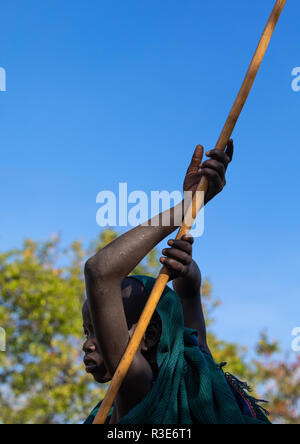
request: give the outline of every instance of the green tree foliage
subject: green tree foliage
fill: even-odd
[[[252,362],[253,368],[253,378],[261,388],[261,392],[270,402],[270,410],[273,421],[280,424],[300,424],[300,355],[296,356],[293,360],[287,352],[282,360],[280,349],[279,342],[270,340],[264,331],[256,348],[257,356]]]
[[[95,387],[89,387],[90,381],[84,374],[80,360],[82,322],[80,316],[84,293],[84,288],[81,271],[81,264],[84,254],[80,243],[76,242],[66,250],[61,249],[59,239],[53,238],[49,242],[41,243],[26,241],[22,249],[0,254],[0,325],[5,328],[7,336],[7,352],[0,355],[1,406],[0,421],[4,423],[50,423],[75,421],[81,417],[84,410],[90,406],[91,399],[96,400]]]
[[[105,388],[94,384],[92,378],[84,372],[81,349],[83,341],[81,309],[84,298],[83,264],[86,257],[113,240],[118,235],[112,230],[104,230],[96,241],[88,249],[84,249],[82,243],[77,241],[67,248],[62,248],[60,238],[54,237],[46,242],[34,242],[28,239],[20,249],[6,252],[0,254],[0,326],[5,328],[7,337],[7,352],[0,352],[0,399],[2,407],[0,415],[0,423],[45,424],[82,422],[92,408],[103,396]],[[299,423],[300,375],[300,359],[295,361],[276,361],[274,357],[278,351],[278,344],[270,342],[264,333],[257,347],[256,359],[249,361],[246,348],[220,340],[213,332],[213,313],[220,303],[212,298],[210,284],[206,281],[203,286],[203,297],[208,326],[209,343],[217,362],[228,362],[229,371],[257,386],[260,395],[268,398],[271,402],[272,419],[286,423]],[[158,269],[157,251],[152,251],[133,273],[155,275]]]
[[[250,383],[253,388],[253,395],[258,398],[268,400],[268,405],[260,404],[269,410],[271,422],[282,424],[300,424],[300,355],[293,359],[287,352],[283,358],[278,341],[270,340],[266,332],[262,332],[255,348],[255,357],[249,360],[249,350],[236,343],[230,343],[219,339],[213,332],[213,312],[221,303],[212,299],[211,292],[211,287],[210,283],[206,281],[203,286],[202,293],[208,328],[208,342],[216,363],[227,362],[225,370]]]

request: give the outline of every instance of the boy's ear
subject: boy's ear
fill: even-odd
[[[161,327],[160,323],[156,320],[151,320],[151,321],[148,327],[144,336],[144,339],[143,343],[142,348],[144,351],[148,351],[156,346],[159,342],[161,334]]]

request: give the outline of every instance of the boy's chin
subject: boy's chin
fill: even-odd
[[[102,374],[105,373],[101,371],[101,368],[99,371],[95,370],[94,372],[87,372],[92,375],[95,381],[100,384],[104,384],[110,382],[112,378],[111,377],[108,373]]]
[[[86,373],[92,375],[94,379],[97,383],[104,384],[111,381],[111,377],[104,364],[98,365],[93,365],[86,367]]]
[[[105,376],[104,377],[96,374],[93,375],[95,381],[100,384],[104,384],[109,382],[111,381],[111,377],[107,375]]]

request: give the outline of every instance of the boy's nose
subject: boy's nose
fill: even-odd
[[[83,350],[86,354],[88,352],[92,353],[90,352],[94,352],[96,351],[96,347],[94,343],[90,340],[87,340],[83,345]]]

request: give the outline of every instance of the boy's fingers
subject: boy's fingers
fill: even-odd
[[[204,151],[204,150],[203,146],[199,145],[196,148],[192,158],[192,160],[189,167],[187,171],[187,175],[192,174],[198,173],[199,168],[202,162]]]
[[[226,179],[222,180],[219,174],[219,173],[214,170],[209,168],[204,168],[206,169],[203,169],[202,173],[208,180],[212,182],[219,192],[223,189],[226,184]]]
[[[192,252],[192,243],[188,242],[185,240],[169,240],[167,244],[173,248],[181,250],[186,253],[189,254],[193,253]]]
[[[201,167],[201,170],[205,168],[209,168],[218,172],[222,179],[223,178],[225,177],[225,171],[226,173],[225,167],[223,163],[213,159],[211,159],[204,162]]]
[[[170,249],[165,249],[162,251],[163,255],[167,256],[169,258],[174,259],[184,265],[188,265],[190,264],[192,260],[191,255],[181,250],[175,249],[176,248],[172,248]]]
[[[180,239],[187,242],[189,242],[192,246],[194,242],[194,237],[192,235],[188,234],[186,235],[185,235]]]
[[[232,139],[230,139],[225,152],[228,157],[229,157],[230,161],[231,162],[233,158],[234,148],[234,144]]]
[[[185,266],[181,263],[173,259],[169,258],[161,258],[161,263],[172,271],[174,271],[178,273],[183,273],[185,270]]]
[[[223,151],[218,149],[214,149],[207,152],[206,155],[212,159],[213,159],[223,164],[226,169],[228,165],[231,161],[233,159],[229,157],[227,153]]]

